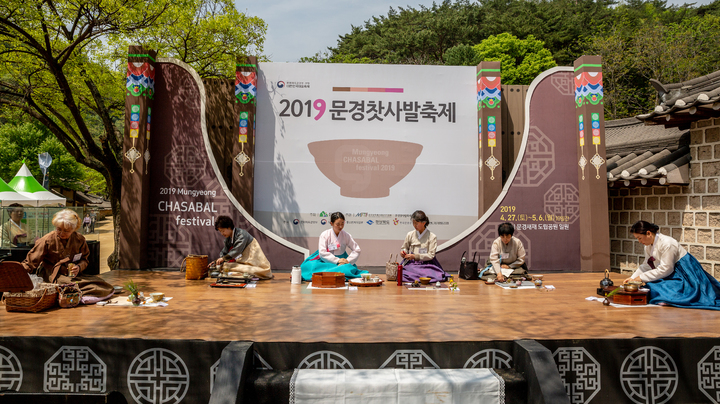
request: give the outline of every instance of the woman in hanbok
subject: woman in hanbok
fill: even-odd
[[[409,232],[406,237],[401,249],[401,257],[405,260],[403,261],[402,282],[413,282],[422,277],[427,277],[431,278],[430,282],[446,281],[448,277],[435,256],[437,248],[437,236],[427,229],[429,223],[429,219],[423,211],[418,210],[413,213],[411,217],[414,230]]]
[[[12,203],[7,209],[9,220],[2,225],[2,247],[25,247],[31,239],[29,235],[29,230],[26,223],[22,223],[22,219],[24,215],[24,210],[22,205],[17,203]]]
[[[89,264],[88,260],[90,251],[84,236],[76,231],[83,225],[78,215],[72,210],[66,209],[56,213],[51,221],[56,229],[37,240],[22,264],[29,273],[36,273],[43,278],[45,282],[61,284],[76,283],[82,292],[81,303],[92,304],[111,297],[114,291],[112,286],[97,276],[82,274]]]
[[[645,221],[639,221],[631,227],[631,232],[638,241],[645,246],[645,260],[630,278],[625,279],[625,283],[632,281],[645,282],[649,291],[647,303],[674,306],[684,308],[692,308],[720,310],[720,283],[703,269],[699,262],[690,254],[674,239],[658,232],[659,226]]]
[[[342,272],[346,278],[359,278],[362,273],[370,273],[367,271],[358,269],[356,263],[360,255],[361,249],[350,234],[343,230],[345,223],[344,215],[340,212],[333,212],[330,219],[332,227],[321,234],[318,241],[318,250],[308,257],[301,265],[302,280],[311,281],[313,273],[322,272]],[[350,249],[350,255],[345,251]]]
[[[511,276],[516,278],[527,276],[526,251],[521,240],[513,236],[514,232],[514,227],[511,223],[507,222],[499,225],[498,230],[499,237],[495,239],[491,247],[491,253],[488,261],[488,265],[480,272],[480,279],[490,279],[495,276],[498,282],[504,282]]]
[[[270,264],[257,240],[245,230],[240,228],[236,228],[232,219],[227,216],[219,216],[215,224],[215,228],[225,239],[223,248],[218,259],[210,263],[208,267],[215,265],[219,268],[229,271],[249,274],[257,277],[262,280],[272,279],[273,277]]]

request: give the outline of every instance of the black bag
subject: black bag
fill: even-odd
[[[463,262],[462,259],[465,257],[466,251],[462,255],[461,262],[459,272],[459,277],[463,279],[470,280],[478,280],[478,264],[475,260],[475,255],[476,257],[477,252],[474,253],[472,261],[467,261]]]

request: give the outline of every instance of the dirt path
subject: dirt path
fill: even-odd
[[[110,271],[107,261],[108,257],[112,253],[114,248],[113,233],[113,220],[112,216],[109,216],[95,224],[95,232],[90,234],[85,234],[86,240],[95,240],[100,242],[100,273],[104,273]]]

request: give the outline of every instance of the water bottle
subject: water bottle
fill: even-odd
[[[291,276],[291,283],[294,284],[301,284],[302,282],[301,267],[296,265],[292,267]]]
[[[402,282],[403,274],[402,275],[403,269],[403,265],[400,263],[398,263],[397,276],[397,286],[402,286]]]

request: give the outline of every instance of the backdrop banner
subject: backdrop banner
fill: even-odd
[[[474,67],[263,63],[259,67],[256,157],[255,164],[255,219],[278,235],[294,241],[316,237],[329,226],[329,214],[335,211],[342,211],[346,218],[346,230],[359,240],[396,240],[398,250],[406,233],[412,229],[409,216],[416,209],[423,209],[432,220],[431,228],[440,240],[451,239],[477,220],[478,199],[476,91]]]

